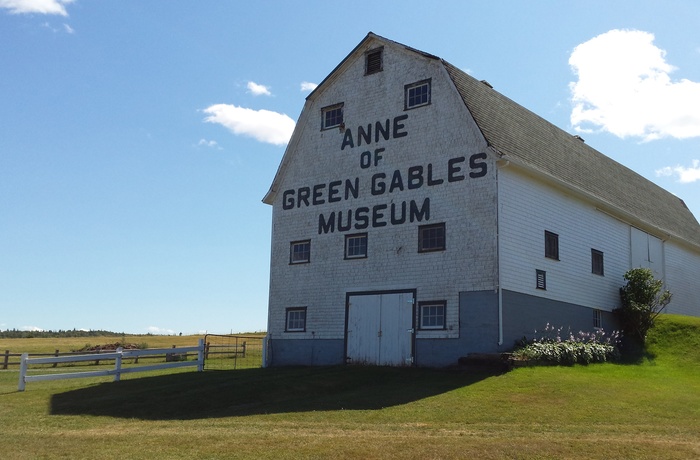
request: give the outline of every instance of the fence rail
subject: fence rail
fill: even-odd
[[[120,348],[114,352],[100,353],[98,358],[95,353],[66,356],[57,356],[51,355],[46,357],[30,358],[28,353],[22,353],[20,361],[19,391],[24,391],[27,382],[106,376],[114,376],[114,381],[120,381],[121,374],[193,366],[197,366],[198,371],[203,371],[205,350],[204,339],[199,339],[198,345],[192,347],[166,348],[135,350],[124,350]],[[86,371],[58,374],[27,375],[29,365],[51,364],[55,365],[60,363],[95,361],[98,360],[115,360],[115,365],[114,369],[94,371]],[[140,357],[153,356],[156,355],[166,355],[166,363],[124,368],[122,366],[122,360],[132,358],[136,360]],[[184,355],[197,352],[197,361],[180,360]]]

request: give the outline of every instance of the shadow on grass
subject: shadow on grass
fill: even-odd
[[[337,410],[374,410],[404,404],[473,384],[486,378],[503,373],[499,370],[481,369],[469,371],[454,371],[426,369],[340,366],[333,367],[254,369],[227,371],[212,371],[185,373],[142,378],[98,385],[53,395],[51,399],[50,413],[54,415],[93,415],[152,420],[179,420],[280,413]]]

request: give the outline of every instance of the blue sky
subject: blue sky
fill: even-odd
[[[700,1],[448,1],[432,4],[415,1],[356,1],[349,3],[268,1],[264,2],[99,0],[0,0],[0,329],[103,329],[131,333],[219,333],[262,330],[266,327],[270,245],[271,208],[261,202],[270,185],[305,98],[370,31],[440,57],[491,84],[498,91],[569,132],[581,135],[590,145],[682,198],[698,219],[700,207]]]

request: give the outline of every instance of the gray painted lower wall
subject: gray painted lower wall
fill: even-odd
[[[498,344],[498,294],[490,289],[489,291],[460,292],[459,298],[460,330],[459,339],[417,339],[415,345],[415,362],[417,366],[432,367],[443,367],[456,364],[459,358],[465,356],[469,353],[483,353],[496,352]]]
[[[414,364],[423,367],[443,367],[456,364],[458,359],[470,353],[493,353],[511,350],[516,341],[524,337],[532,338],[535,330],[542,331],[548,322],[555,327],[563,327],[564,333],[570,328],[572,332],[593,331],[593,309],[573,304],[505,290],[502,293],[503,343],[499,346],[498,292],[490,291],[459,292],[459,339],[421,338],[414,340]],[[345,363],[345,343],[344,339],[322,340],[270,339],[268,353],[268,366],[306,365],[336,365]],[[617,328],[612,313],[602,312],[603,328],[608,332]]]
[[[269,339],[268,358],[268,366],[317,365],[335,365],[344,363],[345,345],[342,339],[337,340],[319,339],[308,340],[286,339]]]
[[[503,304],[503,330],[504,340],[502,350],[512,349],[516,341],[524,337],[533,338],[535,331],[543,331],[547,323],[556,328],[563,327],[563,334],[569,330],[574,333],[581,330],[587,332],[593,331],[594,310],[591,308],[569,303],[552,300],[526,294],[503,290],[502,296]],[[602,311],[602,327],[607,333],[619,328],[612,313]]]

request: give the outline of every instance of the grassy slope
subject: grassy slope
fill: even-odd
[[[637,365],[602,365],[567,367],[523,368],[505,374],[407,369],[337,367],[325,368],[257,369],[228,372],[183,373],[129,379],[114,385],[101,380],[75,380],[31,383],[25,393],[15,393],[17,372],[0,372],[0,424],[3,428],[2,458],[323,458],[429,458],[700,458],[700,318],[664,316],[650,337],[649,357]]]

